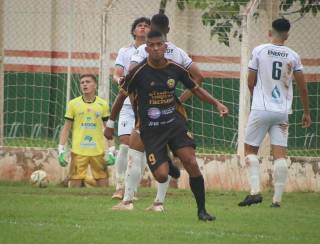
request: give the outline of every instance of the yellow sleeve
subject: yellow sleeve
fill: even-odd
[[[65,115],[65,119],[72,120],[73,122],[74,118],[74,109],[71,102],[68,102]]]

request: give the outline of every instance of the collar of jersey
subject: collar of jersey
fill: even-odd
[[[147,62],[149,66],[155,69],[162,69],[169,65],[169,63],[170,63],[168,59],[165,60],[167,61],[164,65],[160,66],[156,66],[152,65],[149,61],[149,58],[147,58]]]
[[[85,101],[83,96],[81,96],[84,103],[89,103],[87,104],[94,103],[96,100],[96,95],[93,101],[91,102],[89,102]]]

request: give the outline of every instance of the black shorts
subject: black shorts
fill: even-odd
[[[164,126],[160,126],[157,128],[146,128],[141,130],[141,138],[144,144],[147,158],[147,162],[151,171],[154,172],[158,166],[165,162],[169,160],[168,151],[168,146],[173,153],[180,148],[187,147],[191,147],[196,148],[193,138],[190,132],[188,132],[186,120],[179,115],[178,115],[175,121],[168,125]]]

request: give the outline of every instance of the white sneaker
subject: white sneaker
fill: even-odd
[[[134,207],[133,203],[125,203],[122,201],[120,202],[116,205],[115,204],[112,208],[112,210],[129,211],[130,211],[134,209]]]
[[[123,189],[119,189],[115,191],[112,196],[112,199],[115,199],[122,200],[124,195],[124,190]]]
[[[163,204],[155,204],[153,203],[150,207],[146,208],[147,211],[162,212],[166,211],[165,210]]]

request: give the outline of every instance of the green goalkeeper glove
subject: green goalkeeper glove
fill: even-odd
[[[60,165],[60,166],[65,167],[69,164],[68,163],[65,159],[65,155],[66,153],[64,149],[64,145],[59,145],[58,148],[58,153],[59,151],[58,157],[58,161]]]
[[[105,162],[106,160],[105,164],[106,166],[110,166],[114,165],[116,160],[115,153],[115,147],[113,146],[114,147],[110,147],[108,151],[105,152]]]

